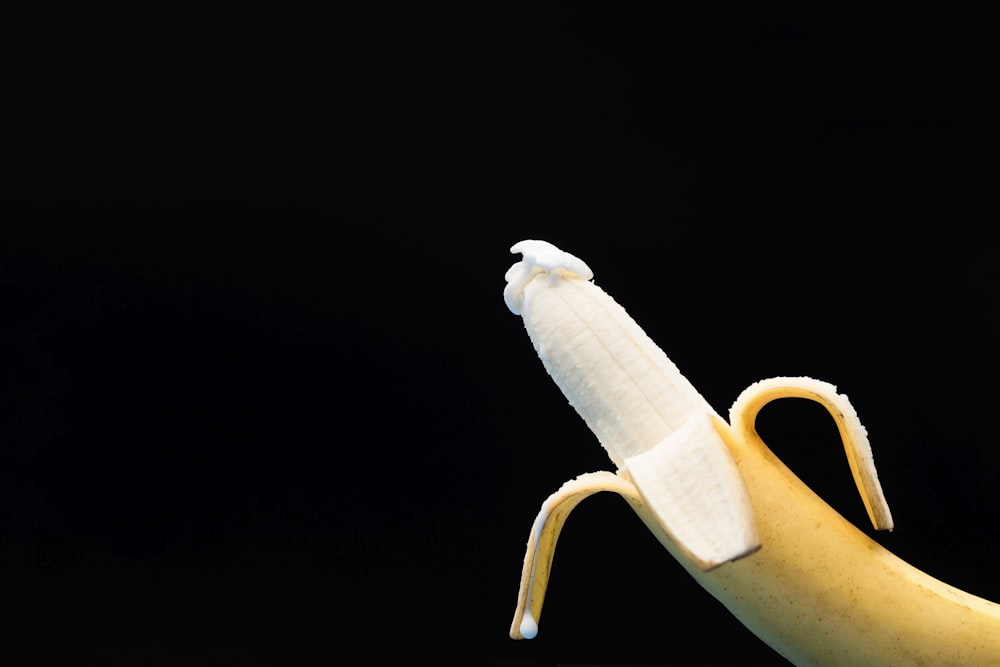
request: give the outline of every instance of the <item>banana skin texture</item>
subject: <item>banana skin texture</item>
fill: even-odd
[[[529,535],[510,637],[519,640],[536,635],[558,536],[570,512],[587,497],[605,491],[619,494],[682,567],[752,632],[787,660],[798,666],[1000,666],[1000,605],[949,585],[908,564],[871,539],[822,500],[773,454],[755,430],[756,415],[769,402],[790,396],[823,404],[838,427],[853,475],[875,529],[892,529],[893,522],[876,474],[867,435],[848,399],[831,384],[806,377],[772,378],[752,384],[733,402],[728,422],[716,413],[615,301],[591,282],[592,272],[581,260],[543,241],[522,241],[510,249],[524,258],[509,269],[504,297],[511,311],[524,317],[529,337],[550,375],[594,432],[619,469],[585,474],[569,481],[544,501]]]

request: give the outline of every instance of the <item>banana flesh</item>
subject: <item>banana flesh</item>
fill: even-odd
[[[521,314],[530,338],[547,371],[598,438],[619,470],[630,479],[648,504],[656,508],[655,514],[665,532],[674,536],[680,548],[705,570],[754,552],[760,546],[748,495],[729,451],[710,423],[716,412],[669,359],[615,301],[587,279],[591,270],[581,261],[542,241],[523,241],[511,249],[524,255],[508,272],[505,299],[513,312]]]
[[[602,443],[619,470],[590,473],[567,482],[544,502],[529,536],[510,637],[531,638],[537,630],[558,536],[570,512],[586,497],[605,490],[620,495],[683,568],[747,627],[792,664],[826,666],[1000,665],[1000,605],[953,587],[909,565],[863,533],[822,500],[776,457],[754,430],[760,408],[780,398],[808,399],[823,404],[838,427],[856,484],[874,528],[891,530],[894,524],[878,480],[867,435],[848,399],[830,384],[809,378],[773,378],[750,385],[735,401],[725,422],[617,304],[591,282],[591,270],[580,260],[542,241],[525,241],[511,248],[525,257],[508,271],[504,298],[511,310],[523,316],[528,333],[547,370]]]

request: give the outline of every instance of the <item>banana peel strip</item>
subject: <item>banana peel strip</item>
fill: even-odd
[[[847,457],[850,469],[871,522],[877,530],[892,530],[894,525],[890,510],[882,489],[873,460],[872,450],[865,427],[861,424],[854,408],[845,395],[837,393],[835,385],[807,377],[777,377],[759,381],[749,386],[739,395],[730,410],[730,423],[734,431],[746,442],[760,442],[755,429],[756,417],[763,407],[775,400],[783,398],[803,398],[816,402],[825,407],[836,423]]]
[[[641,506],[643,502],[634,484],[606,470],[581,475],[567,482],[544,501],[533,525],[526,549],[516,608],[509,636],[514,639],[529,639],[535,636],[550,575],[557,540],[569,514],[579,503],[595,493],[607,491],[619,494],[633,507]]]

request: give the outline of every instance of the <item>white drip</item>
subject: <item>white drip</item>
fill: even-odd
[[[538,626],[529,609],[526,609],[519,627],[520,634],[526,639],[533,639],[537,634],[538,630]]]

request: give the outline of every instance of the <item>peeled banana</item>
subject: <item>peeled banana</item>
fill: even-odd
[[[506,272],[505,302],[512,312],[521,316],[530,339],[546,370],[594,433],[618,470],[585,474],[566,483],[543,502],[529,535],[510,635],[516,639],[535,637],[559,533],[569,513],[585,498],[602,490],[619,494],[688,573],[756,635],[793,664],[801,666],[1000,666],[1000,605],[947,585],[893,555],[826,504],[775,456],[755,432],[755,416],[769,402],[786,397],[807,398],[824,405],[838,427],[858,489],[875,529],[891,530],[894,524],[875,469],[868,437],[848,399],[828,383],[804,377],[766,379],[749,386],[735,401],[725,422],[617,302],[592,282],[593,273],[583,261],[544,241],[525,240],[510,249],[523,257]]]

